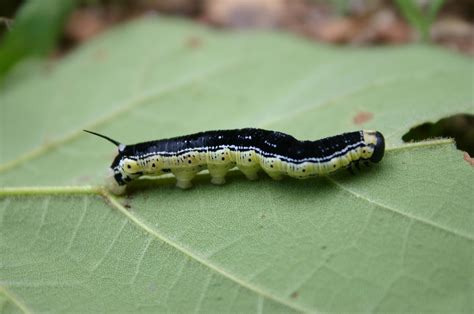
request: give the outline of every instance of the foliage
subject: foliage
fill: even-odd
[[[427,41],[430,39],[430,28],[435,19],[437,14],[443,5],[446,0],[433,0],[427,2],[427,9],[425,13],[423,11],[421,7],[417,4],[415,0],[397,0],[396,2],[401,12],[410,24],[417,29],[421,36],[422,40]]]
[[[73,9],[75,0],[42,0],[40,1],[30,0],[23,5],[15,18],[11,32],[7,33],[6,37],[0,45],[0,80],[11,67],[26,57],[31,56],[40,56],[49,52],[52,47],[56,44],[56,40],[62,29],[63,24],[69,12]]]

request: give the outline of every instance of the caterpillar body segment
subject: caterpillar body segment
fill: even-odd
[[[107,139],[118,146],[118,153],[111,165],[107,185],[110,191],[117,194],[123,193],[128,183],[144,175],[160,175],[172,172],[177,180],[176,186],[185,189],[192,186],[192,180],[199,171],[208,169],[213,184],[224,184],[226,173],[231,169],[237,167],[250,180],[256,180],[261,169],[277,181],[285,175],[299,179],[328,174],[341,168],[349,168],[363,160],[377,163],[383,158],[385,147],[384,137],[380,132],[364,130],[342,134],[314,141],[300,141],[289,135],[279,132],[253,128],[246,129],[224,130],[202,132],[184,136],[129,145],[125,145],[97,133],[85,131]]]

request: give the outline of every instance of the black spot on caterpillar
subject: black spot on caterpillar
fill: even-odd
[[[261,168],[272,178],[278,180],[284,175],[301,179],[330,173],[340,168],[349,168],[363,161],[377,163],[383,158],[385,147],[384,137],[380,132],[364,130],[342,134],[313,141],[300,141],[289,135],[279,132],[253,128],[209,131],[183,136],[128,145],[122,144],[106,136],[90,131],[84,131],[106,139],[118,147],[118,153],[110,167],[111,175],[108,181],[108,187],[113,193],[120,194],[124,192],[126,184],[144,175],[159,175],[171,172],[177,177],[177,186],[184,189],[191,187],[191,181],[197,173],[207,168],[211,176],[211,182],[215,184],[223,184],[228,170],[237,167],[249,180],[257,179],[257,173]]]

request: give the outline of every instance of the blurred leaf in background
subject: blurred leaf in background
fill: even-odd
[[[31,56],[39,56],[47,54],[54,46],[57,38],[60,34],[64,23],[68,15],[74,7],[75,0],[43,0],[39,1],[29,1],[25,2],[16,15],[10,31],[6,35],[0,45],[0,79],[17,63],[26,57]]]
[[[430,28],[434,21],[439,11],[445,2],[445,0],[416,1],[416,0],[397,0],[396,2],[400,10],[403,15],[411,25],[417,29],[420,35],[422,40],[427,41],[430,39]],[[419,2],[424,2],[425,4],[421,3]]]

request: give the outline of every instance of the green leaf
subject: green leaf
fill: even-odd
[[[367,49],[345,49],[320,46],[291,36],[273,33],[226,33],[157,17],[140,20],[103,35],[50,68],[12,73],[1,92],[0,217],[0,304],[4,312],[102,312],[125,311],[210,312],[472,312],[474,196],[472,190],[474,171],[449,139],[404,145],[400,138],[414,125],[460,112],[474,113],[472,93],[472,60],[427,46]],[[287,132],[301,139],[314,139],[360,128],[379,130],[385,134],[388,148],[382,163],[353,177],[345,173],[304,181],[289,179],[277,182],[263,176],[258,182],[247,181],[239,172],[232,172],[225,186],[210,185],[208,174],[198,176],[194,189],[183,191],[173,187],[174,179],[141,180],[126,198],[112,196],[98,186],[117,148],[81,130],[96,130],[128,144],[204,130],[248,126],[262,127]],[[355,124],[361,114],[370,120]]]
[[[430,28],[435,19],[437,14],[445,2],[445,0],[433,0],[427,3],[425,12],[419,3],[414,0],[395,0],[400,10],[403,15],[408,21],[412,26],[416,27],[421,36],[424,41],[428,41],[430,38],[430,33],[429,35]]]
[[[6,37],[0,46],[0,80],[17,63],[26,57],[37,56],[42,56],[49,52],[55,44],[67,16],[74,7],[75,0],[28,0],[21,8],[15,19],[12,30]]]

